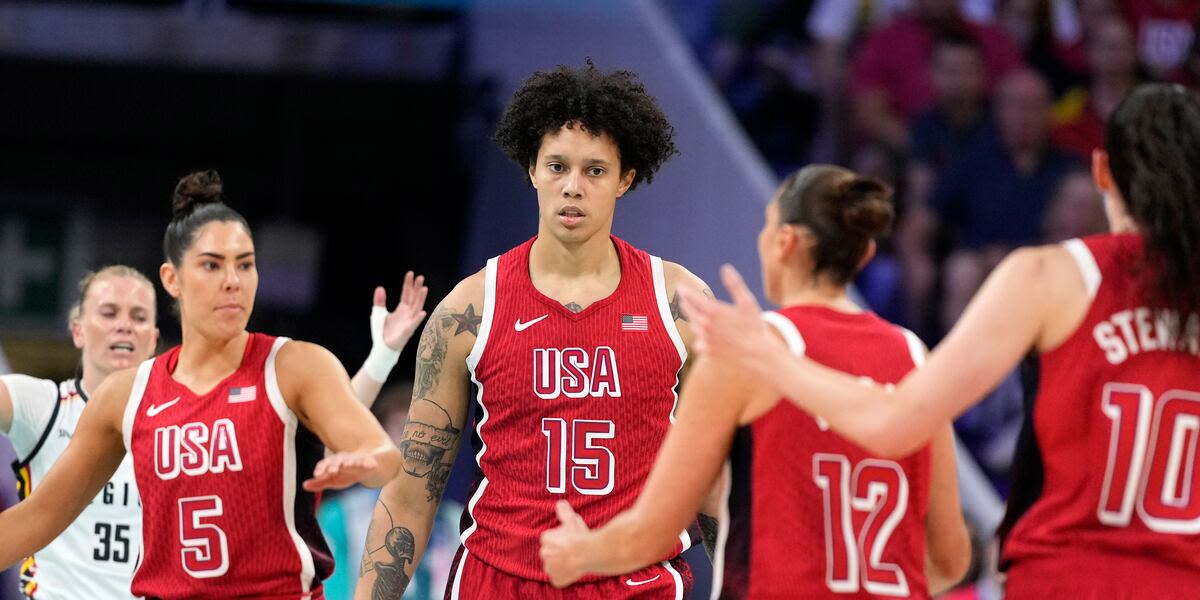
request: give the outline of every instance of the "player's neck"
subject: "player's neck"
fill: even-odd
[[[232,338],[221,339],[208,337],[197,330],[185,327],[183,331],[183,339],[176,367],[172,375],[175,380],[197,392],[203,393],[239,368],[249,339],[249,332],[243,331]]]
[[[619,281],[620,273],[620,263],[615,246],[608,235],[599,232],[588,239],[578,243],[565,243],[549,234],[541,234],[533,244],[530,253],[529,266],[531,274],[535,279],[540,276],[563,278],[616,277]]]
[[[97,368],[89,368],[85,367],[79,381],[80,390],[85,397],[90,397],[91,393],[96,389],[109,374],[101,371]]]
[[[780,295],[782,306],[794,306],[798,305],[815,306],[821,306],[844,312],[853,313],[862,312],[861,308],[850,300],[844,285],[837,284],[824,278],[800,277],[785,278],[781,283],[782,291]]]

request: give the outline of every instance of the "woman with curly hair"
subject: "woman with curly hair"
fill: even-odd
[[[671,124],[632,72],[602,72],[589,62],[585,67],[534,73],[517,91],[494,136],[501,149],[525,171],[538,196],[538,230],[532,239],[488,261],[485,268],[462,281],[437,307],[425,327],[418,352],[413,398],[402,442],[403,471],[382,490],[367,539],[357,598],[397,598],[425,550],[431,524],[466,427],[471,383],[477,385],[478,418],[471,436],[478,481],[463,520],[462,541],[447,584],[447,598],[560,598],[540,568],[538,535],[556,524],[554,502],[567,499],[591,525],[600,525],[635,501],[672,419],[679,376],[687,360],[691,333],[673,301],[679,288],[706,291],[705,283],[682,267],[656,258],[610,234],[617,200],[653,175],[676,152]],[[625,577],[586,577],[572,588],[572,598],[660,597],[681,599],[692,579],[679,554],[692,540],[682,531],[679,544],[658,563]],[[392,542],[415,542],[415,549]]]

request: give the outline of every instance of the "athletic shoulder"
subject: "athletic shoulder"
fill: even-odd
[[[52,380],[38,378],[21,374],[6,374],[0,376],[0,384],[10,397],[16,402],[28,398],[39,400],[44,398],[47,402],[54,397],[58,389],[58,384]]]
[[[709,286],[699,277],[680,264],[664,260],[663,264],[664,278],[667,290],[669,294],[677,290],[681,287],[689,287],[711,294]]]
[[[281,346],[276,355],[276,365],[277,373],[282,376],[315,374],[324,375],[328,373],[313,373],[313,369],[326,369],[335,364],[341,366],[340,362],[333,353],[321,345],[310,342],[297,340],[290,340]]]
[[[88,405],[101,414],[103,419],[120,432],[125,408],[131,394],[140,369],[140,365],[115,372],[106,377],[91,395]]]
[[[475,306],[478,312],[481,312],[485,294],[486,274],[486,269],[481,269],[475,273],[461,280],[447,295],[439,304],[438,309],[444,306],[455,308],[464,308],[469,305]]]
[[[1067,247],[1061,244],[1050,244],[1039,246],[1021,247],[1010,253],[996,269],[1008,279],[1022,281],[1029,284],[1050,285],[1068,281],[1082,283],[1076,262]],[[1073,273],[1076,278],[1070,278]]]
[[[677,321],[682,320],[686,321],[686,317],[680,312],[681,300],[677,292],[681,289],[686,288],[701,292],[711,297],[713,293],[707,284],[700,278],[681,265],[680,264],[663,260],[663,271],[666,296],[669,300],[672,316]]]

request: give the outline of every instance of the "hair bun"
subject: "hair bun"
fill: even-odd
[[[173,219],[179,219],[193,212],[197,206],[210,203],[224,202],[223,189],[223,184],[217,171],[209,170],[192,172],[180,179],[173,193]]]
[[[856,176],[842,184],[841,194],[842,198],[841,224],[845,230],[873,239],[885,234],[891,227],[894,217],[891,188],[882,182],[872,178]]]

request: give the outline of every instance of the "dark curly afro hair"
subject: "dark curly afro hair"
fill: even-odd
[[[528,169],[534,162],[544,135],[566,126],[580,125],[588,132],[609,135],[617,144],[623,173],[631,168],[637,170],[630,191],[642,181],[651,182],[656,171],[665,161],[678,152],[672,139],[674,130],[664,114],[633,72],[620,70],[602,74],[589,58],[584,69],[574,69],[564,65],[553,71],[538,71],[528,78],[516,93],[500,120],[493,138],[504,153],[524,169]]]

